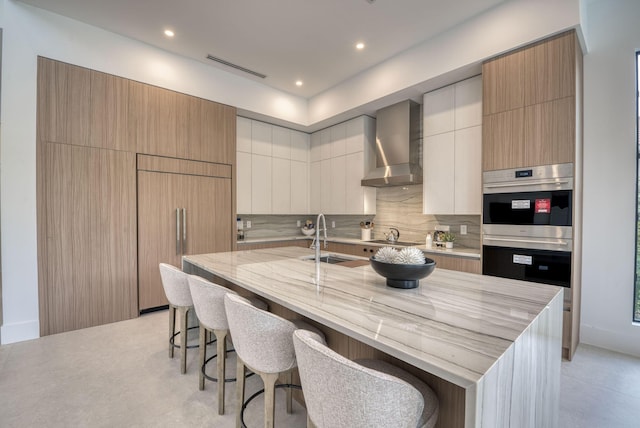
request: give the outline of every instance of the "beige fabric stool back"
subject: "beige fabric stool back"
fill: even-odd
[[[225,308],[237,358],[238,365],[236,377],[237,381],[237,408],[236,427],[241,428],[241,413],[244,402],[244,380],[245,366],[261,377],[265,386],[265,404],[264,415],[265,427],[273,427],[274,423],[275,397],[275,383],[280,373],[285,373],[290,385],[291,371],[297,366],[292,334],[297,328],[306,328],[314,331],[319,335],[323,335],[320,331],[300,320],[290,321],[252,306],[249,301],[237,295],[227,294],[225,298]],[[291,414],[291,390],[287,387],[287,412]]]
[[[229,333],[229,328],[224,305],[224,297],[227,293],[236,294],[235,292],[227,288],[211,282],[201,277],[193,275],[188,275],[188,280],[195,311],[200,324],[199,339],[199,365],[200,369],[199,380],[199,389],[204,390],[205,377],[217,381],[218,397],[218,414],[224,414],[225,394],[225,383],[236,379],[225,379],[227,346],[226,340]],[[206,356],[206,346],[207,332],[213,332],[216,338],[216,379],[205,375],[205,367],[208,360]],[[250,299],[251,304],[262,309],[267,309],[267,304],[259,299]]]
[[[375,361],[376,371],[343,357],[327,347],[322,339],[313,333],[305,330],[296,330],[293,338],[309,420],[318,428],[342,428],[433,427],[437,419],[438,403],[434,393],[422,382],[405,371],[381,361]],[[424,391],[427,391],[427,406],[423,395]]]
[[[159,267],[163,288],[169,304],[169,357],[173,359],[174,349],[174,339],[177,334],[175,331],[175,321],[176,311],[178,311],[180,319],[180,332],[181,374],[186,373],[186,355],[188,330],[187,323],[188,312],[193,306],[193,304],[187,278],[187,274],[174,266],[160,262]]]

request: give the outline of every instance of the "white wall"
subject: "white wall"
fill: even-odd
[[[364,104],[371,103],[389,96],[392,100],[382,104],[383,107],[395,101],[400,101],[408,95],[396,93],[407,88],[423,93],[479,73],[477,67],[465,73],[464,69],[481,64],[484,60],[568,29],[580,26],[580,0],[512,0],[501,4],[437,37],[420,44],[312,98],[309,103],[309,123],[320,122],[338,113],[355,109]],[[453,73],[447,82],[440,78],[459,69],[463,75]]]
[[[640,356],[640,325],[632,325],[632,310],[634,278],[636,187],[636,99],[635,54],[640,47],[640,0],[595,0],[586,5],[589,53],[584,59],[584,172],[584,228],[581,338],[583,342]]]

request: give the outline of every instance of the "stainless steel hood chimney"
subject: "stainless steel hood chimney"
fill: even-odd
[[[421,118],[420,104],[407,100],[382,109],[377,112],[376,125],[376,164],[377,168],[369,172],[361,181],[361,186],[382,187],[422,183],[423,175],[422,171]]]

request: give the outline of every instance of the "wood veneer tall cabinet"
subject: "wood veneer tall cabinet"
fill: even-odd
[[[176,203],[187,210],[189,236],[182,249],[186,253],[206,252],[232,249],[235,228],[235,192],[231,183],[234,179],[236,118],[235,108],[55,60],[38,57],[37,131],[37,184],[38,270],[41,336],[136,317],[141,308],[154,307],[159,300],[147,299],[146,290],[160,288],[159,275],[150,284],[147,264],[139,270],[138,261],[155,260],[155,272],[160,261],[181,265],[174,253],[160,256],[158,251],[164,244],[148,238],[147,230],[176,211],[149,210],[149,206],[160,207],[160,202],[150,196],[166,193],[180,199]],[[140,292],[142,306],[138,304],[139,275],[144,278]],[[154,177],[170,177],[167,182],[147,179],[147,175]]]
[[[40,141],[37,145],[38,185],[38,256],[39,280],[40,334],[46,335],[133,318],[138,314],[137,292],[135,154],[126,152],[65,144]]]
[[[483,64],[483,134],[482,143],[483,171],[565,163],[574,163],[572,277],[571,288],[565,291],[563,349],[563,357],[571,359],[579,342],[581,278],[582,216],[582,85],[583,62],[582,51],[575,32],[572,30],[490,60]]]
[[[168,305],[161,283],[158,267],[159,263],[169,263],[180,267],[182,255],[227,251],[231,251],[233,239],[231,226],[233,222],[232,205],[232,178],[230,165],[199,162],[143,155],[138,155],[138,224],[139,308],[143,310]]]
[[[574,162],[576,151],[576,128],[577,122],[576,97],[579,93],[577,76],[581,68],[582,54],[574,30],[487,61],[483,65],[483,171]]]

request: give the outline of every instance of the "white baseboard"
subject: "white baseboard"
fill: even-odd
[[[631,334],[625,334],[617,332],[605,330],[592,326],[580,324],[580,342],[602,348],[626,354],[640,357],[640,325],[636,326],[629,326],[633,329]]]
[[[16,323],[5,323],[0,329],[0,344],[7,344],[29,340],[38,338],[40,337],[39,328],[39,320],[31,320],[33,321],[28,321]]]

